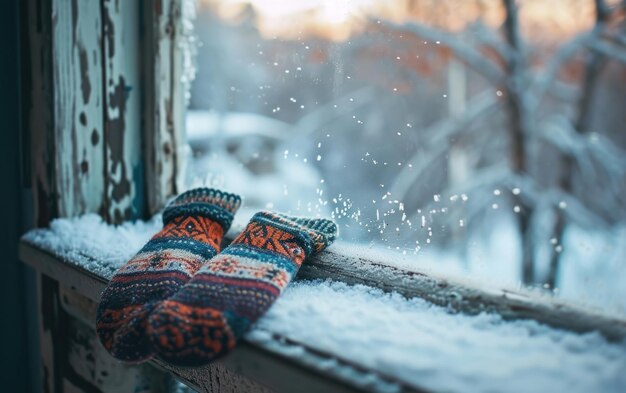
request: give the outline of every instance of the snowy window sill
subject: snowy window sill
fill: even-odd
[[[371,391],[394,392],[430,391],[465,391],[470,385],[473,391],[598,391],[619,391],[626,383],[626,322],[594,310],[588,310],[529,293],[485,289],[420,272],[373,261],[367,250],[336,246],[303,264],[298,278],[232,354],[220,362],[227,369],[251,378],[277,391]],[[24,236],[20,245],[21,260],[37,270],[97,302],[101,292],[115,270],[133,255],[160,226],[159,219],[114,227],[106,225],[95,214],[78,218],[54,220],[49,229],[34,230]],[[178,369],[156,363],[195,389],[208,386],[203,369]]]

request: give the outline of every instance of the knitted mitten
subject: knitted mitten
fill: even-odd
[[[336,225],[331,221],[324,219],[295,218],[276,213],[262,212],[256,214],[242,233],[220,254],[204,265],[188,283],[172,297],[160,304],[149,317],[148,334],[159,357],[173,365],[186,366],[199,366],[228,353],[250,325],[266,312],[297,272],[306,257],[325,248],[334,241],[337,231]]]
[[[135,362],[148,359],[155,354],[145,333],[148,315],[157,304],[171,296],[190,280],[202,264],[217,254],[224,234],[229,228],[241,201],[239,196],[207,188],[201,188],[188,191],[177,197],[165,210],[163,214],[164,227],[128,262],[117,271],[103,293],[97,312],[97,333],[103,345],[117,359]]]

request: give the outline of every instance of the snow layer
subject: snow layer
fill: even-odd
[[[98,214],[87,214],[79,217],[58,219],[53,220],[48,229],[38,229],[29,231],[22,239],[61,257],[69,263],[82,267],[101,276],[110,278],[118,268],[135,255],[148,240],[162,228],[161,214],[157,214],[150,221],[141,221],[127,222],[118,226],[108,225]],[[255,211],[241,207],[228,233],[231,237],[243,229]]]
[[[367,151],[360,161],[345,160],[348,151],[353,151],[355,145],[346,150],[345,140],[311,135],[302,138],[299,125],[290,126],[274,118],[255,113],[233,112],[220,113],[203,110],[188,111],[187,119],[188,139],[195,156],[189,160],[189,186],[207,185],[232,189],[246,198],[246,205],[261,208],[274,208],[295,214],[323,216],[332,215],[341,229],[340,239],[353,245],[352,249],[365,248],[369,256],[375,253],[382,256],[390,264],[471,279],[485,285],[515,290],[521,288],[522,243],[519,235],[517,214],[504,194],[515,189],[484,189],[476,193],[432,196],[435,204],[418,214],[412,213],[379,183],[389,183],[388,175],[370,173],[358,187],[348,179],[370,171],[360,165],[373,158]],[[542,280],[529,289],[614,314],[626,314],[626,223],[608,228],[594,224],[584,228],[573,222],[568,225],[561,245],[552,238],[552,208],[546,213],[538,214],[534,241],[536,246],[535,263],[536,280]],[[545,287],[552,252],[562,252],[555,288]],[[250,170],[260,158],[264,160],[263,171]],[[372,192],[372,187],[383,194],[381,198],[363,198]],[[469,211],[482,211],[480,220],[475,221]],[[570,202],[570,217],[577,216],[574,202]],[[444,242],[438,229],[452,237]],[[366,144],[359,147],[371,151],[377,147]],[[531,189],[518,189],[518,193],[533,193]]]
[[[496,314],[470,316],[455,314],[420,299],[407,299],[397,294],[388,294],[376,289],[330,282],[297,282],[291,284],[284,294],[248,335],[248,340],[267,341],[268,332],[279,334],[323,352],[333,353],[350,362],[378,370],[386,376],[404,383],[442,391],[514,392],[523,391],[563,391],[574,392],[597,391],[622,391],[626,383],[626,343],[610,344],[597,333],[580,335],[551,328],[532,321],[504,321]],[[115,270],[135,254],[148,239],[161,228],[160,215],[147,222],[138,221],[115,227],[105,224],[98,215],[87,215],[79,218],[54,220],[49,229],[30,231],[23,239],[61,256],[68,262],[105,277],[111,277]],[[253,212],[243,210],[237,217],[232,230],[239,231]]]
[[[65,219],[57,219],[52,221],[49,229],[39,229],[28,232],[23,239],[55,254],[63,258],[68,262],[82,267],[96,274],[110,278],[114,272],[133,256],[149,239],[153,235],[161,229],[162,225],[160,215],[147,222],[142,221],[128,222],[116,227],[107,224],[97,214],[88,214],[80,217]]]
[[[503,321],[498,315],[484,314],[473,316],[454,314],[420,299],[407,299],[397,294],[386,294],[379,290],[363,286],[351,286],[336,282],[304,282],[292,283],[284,294],[248,335],[248,339],[263,341],[266,337],[262,331],[271,331],[322,351],[334,353],[351,362],[378,370],[405,383],[439,391],[511,392],[548,391],[588,392],[592,391],[621,392],[626,384],[626,342],[619,344],[609,344],[597,333],[580,335],[551,328],[532,321]]]

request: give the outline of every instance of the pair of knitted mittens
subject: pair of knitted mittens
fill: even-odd
[[[252,323],[265,313],[295,275],[306,257],[327,247],[334,241],[338,229],[331,220],[296,218],[273,212],[262,212],[255,214],[243,232],[226,248],[220,253],[220,245],[241,202],[239,196],[212,189],[202,188],[182,193],[163,212],[164,227],[128,262],[118,270],[104,291],[97,312],[97,333],[104,347],[117,359],[133,362],[140,362],[156,356],[176,366],[200,366],[228,353]]]

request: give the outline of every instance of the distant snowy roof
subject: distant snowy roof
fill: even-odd
[[[192,144],[197,143],[208,143],[211,139],[219,136],[231,138],[240,138],[244,136],[248,136],[255,135],[272,139],[280,139],[285,137],[291,126],[287,123],[265,116],[253,113],[246,113],[234,112],[220,113],[213,111],[200,111],[188,110],[186,118],[186,129],[188,141]]]

